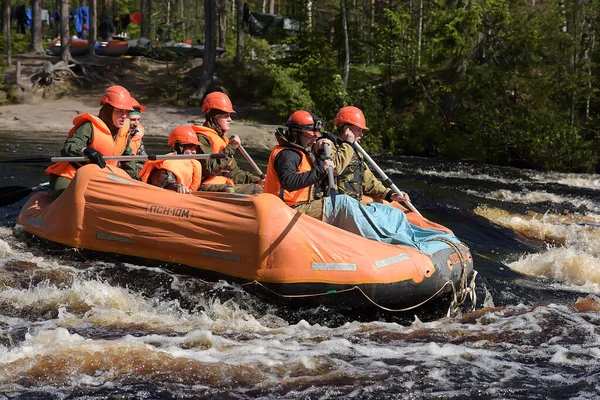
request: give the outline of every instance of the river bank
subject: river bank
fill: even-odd
[[[98,99],[102,93],[86,98],[77,98],[53,100],[41,100],[33,101],[29,104],[19,104],[0,106],[0,130],[16,132],[49,132],[65,136],[72,126],[73,118],[82,113],[96,114],[99,110]],[[148,136],[167,136],[173,128],[179,125],[202,124],[204,120],[204,115],[198,107],[188,107],[148,105],[142,116],[142,123],[146,130]],[[276,142],[273,133],[278,126],[247,123],[235,121],[236,116],[234,114],[230,134],[238,134],[246,147],[260,149],[272,149]]]

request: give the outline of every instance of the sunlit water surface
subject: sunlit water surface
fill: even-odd
[[[378,162],[429,219],[450,227],[472,250],[478,275],[477,282],[478,303],[476,312],[425,322],[414,316],[353,315],[324,307],[309,307],[291,310],[258,298],[227,282],[210,283],[163,268],[88,258],[87,252],[57,250],[37,245],[13,227],[23,201],[0,210],[0,398],[84,398],[88,399],[123,398],[165,399],[174,398],[303,398],[314,399],[343,398],[377,399],[400,398],[599,398],[600,390],[600,176],[550,173],[409,157],[377,158]],[[64,138],[40,133],[30,135],[3,133],[0,137],[0,159],[56,155]],[[2,185],[34,186],[46,180],[42,164],[1,164]],[[165,153],[164,138],[146,138],[149,153]],[[257,154],[263,166],[266,154]]]

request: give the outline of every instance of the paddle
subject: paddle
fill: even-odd
[[[48,186],[50,182],[45,182],[35,187],[13,186],[0,187],[0,207],[4,207],[19,201],[34,192]]]
[[[105,156],[103,157],[105,161],[135,161],[152,160],[203,159],[221,159],[226,157],[226,155],[222,153],[217,153],[213,154],[185,154],[147,155],[115,156]],[[29,158],[5,160],[0,161],[0,163],[44,163],[67,162],[84,162],[90,160],[84,156],[77,156],[75,157],[45,157]]]
[[[383,182],[389,186],[396,194],[402,195],[402,193],[398,187],[395,184],[385,173],[366,152],[360,145],[356,140],[352,145],[354,149],[361,153],[369,163],[373,169],[375,169],[381,177]],[[407,207],[418,215],[422,217],[421,213],[414,207],[410,201],[404,201]]]
[[[261,179],[265,179],[267,177],[266,176],[257,165],[249,154],[241,144],[238,146],[238,150],[240,151],[247,161],[252,167],[257,175],[259,175]]]
[[[328,169],[327,167],[328,181],[329,189],[332,205],[332,207],[335,211],[335,202],[336,192],[334,179],[333,168],[329,167]],[[326,159],[331,160],[330,150],[330,146],[328,143],[324,143],[323,146]]]
[[[226,156],[222,153],[210,154],[160,155],[123,156],[105,156],[104,160],[130,161],[147,160],[206,159],[220,159]],[[49,185],[47,182],[35,187],[13,186],[0,187],[0,208],[16,202],[28,196],[32,193]],[[87,157],[43,157],[19,159],[15,159],[0,161],[0,163],[42,163],[65,162],[79,162],[90,161]]]

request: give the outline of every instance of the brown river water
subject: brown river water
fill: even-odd
[[[475,312],[466,309],[456,317],[428,320],[412,315],[394,316],[353,314],[317,305],[292,310],[259,298],[228,282],[210,283],[161,267],[90,258],[85,251],[59,250],[38,245],[13,226],[23,201],[0,209],[0,399],[201,399],[288,399],[392,399],[403,398],[497,399],[600,398],[600,175],[551,173],[411,157],[376,157],[377,161],[427,218],[451,228],[471,249],[478,274],[476,287],[478,301]],[[0,133],[0,159],[57,155],[64,137],[40,133],[25,134]],[[46,181],[43,164],[0,164],[3,186],[18,185],[33,186]],[[164,138],[146,138],[148,153],[165,153]],[[257,161],[264,167],[266,154],[258,154]]]

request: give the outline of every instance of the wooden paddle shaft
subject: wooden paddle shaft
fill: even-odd
[[[241,144],[238,147],[238,149],[242,154],[250,165],[254,169],[255,173],[261,177],[261,179],[265,179],[266,175],[262,172],[258,165],[257,165],[249,154]]]
[[[396,185],[385,173],[375,162],[368,154],[360,145],[356,140],[353,144],[353,147],[361,153],[369,163],[373,169],[375,169],[385,183],[397,194],[402,195],[402,193]],[[410,201],[405,201],[406,206],[412,211],[416,213],[417,215],[422,216],[418,210],[414,207]]]
[[[189,154],[175,155],[171,154],[163,155],[142,155],[120,156],[105,156],[102,158],[106,161],[114,160],[119,161],[132,161],[155,160],[175,160],[198,159],[220,159],[226,156],[220,152],[215,154]],[[50,162],[82,162],[89,161],[88,157],[83,156],[79,157],[52,157]]]

